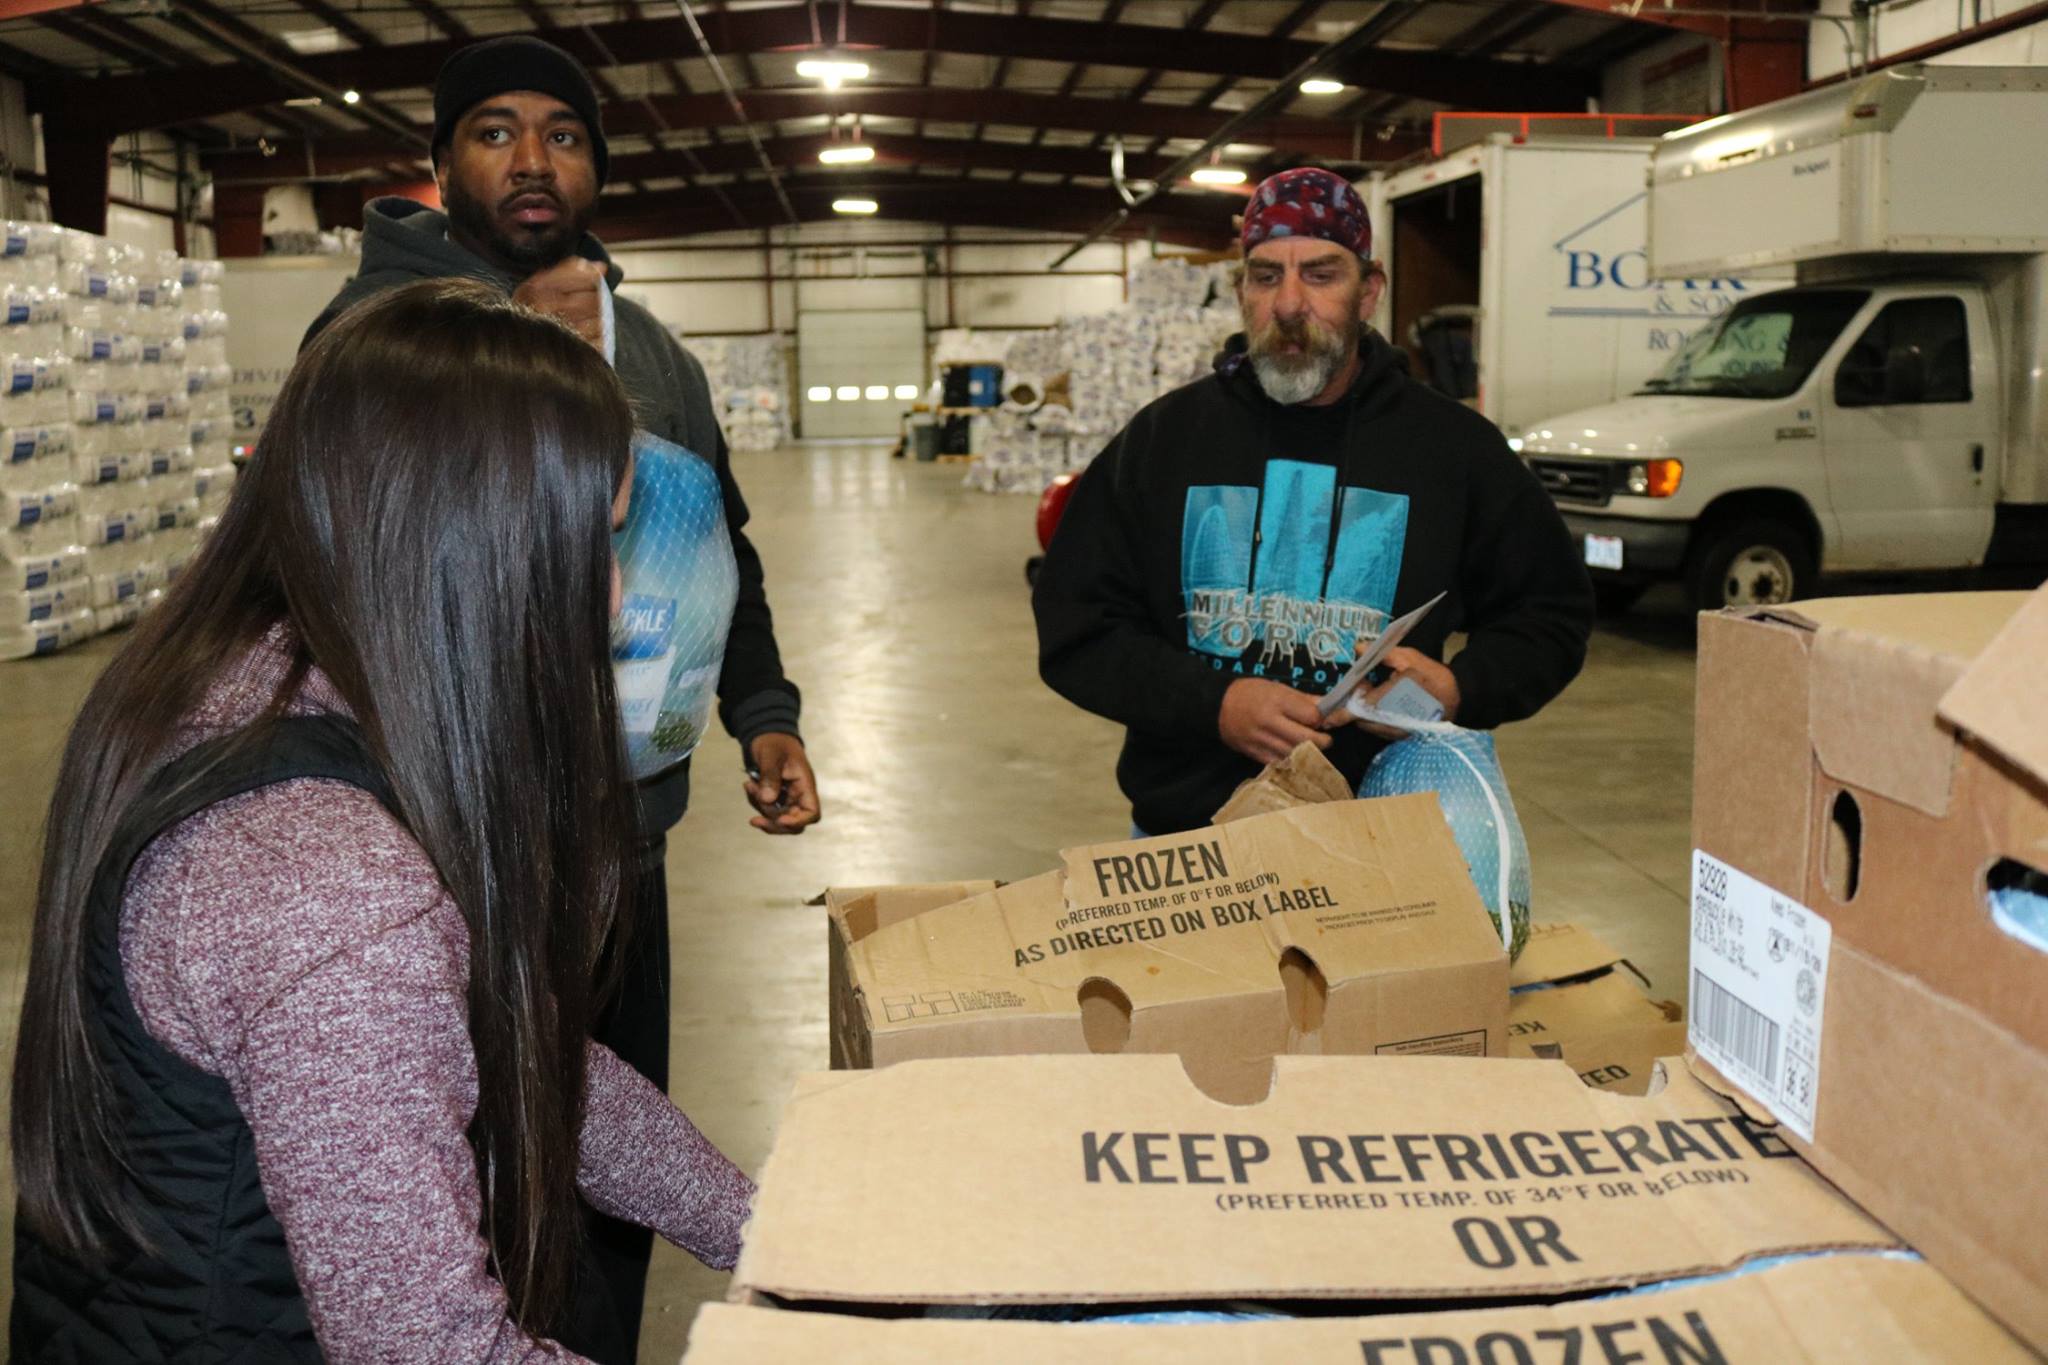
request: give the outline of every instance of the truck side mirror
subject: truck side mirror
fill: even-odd
[[[1909,344],[1892,347],[1887,354],[1885,368],[1885,400],[1889,403],[1917,404],[1925,401],[1927,386],[1927,367],[1925,357],[1918,346]]]

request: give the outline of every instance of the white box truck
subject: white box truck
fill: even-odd
[[[1817,573],[1953,570],[2048,563],[2048,155],[2048,69],[1913,65],[1893,68],[1686,129],[1661,139],[1651,162],[1650,271],[1664,280],[1790,264],[1797,286],[1742,298],[1630,398],[1547,417],[1524,436],[1523,452],[1579,537],[1605,606],[1623,607],[1651,581],[1680,578],[1697,608],[1775,603],[1810,594]]]
[[[1762,284],[1721,271],[1669,283],[1652,279],[1647,266],[1646,175],[1656,140],[1537,132],[1523,137],[1498,132],[1419,166],[1373,176],[1365,188],[1374,223],[1376,253],[1388,268],[1390,283],[1374,325],[1388,339],[1409,348],[1416,376],[1473,405],[1514,439],[1547,414],[1624,397],[1660,371],[1693,334]]]
[[[233,370],[231,393],[238,458],[245,458],[257,441],[308,327],[356,273],[360,258],[353,256],[283,256],[228,259],[222,279],[223,307],[232,321],[228,336],[229,360]]]

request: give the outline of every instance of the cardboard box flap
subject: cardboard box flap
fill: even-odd
[[[1955,743],[1937,715],[1943,697],[2026,598],[2021,593],[1964,593],[1832,599],[1798,604],[1798,611],[1815,624],[1809,695],[1811,735],[1821,767],[1828,776],[1938,817],[1948,813]]]
[[[2048,669],[2048,585],[2030,595],[1939,703],[1941,716],[2041,783],[2048,784],[2048,726],[2042,723],[2040,700]]]
[[[1556,984],[1586,978],[1622,965],[1645,987],[1650,983],[1616,950],[1585,928],[1569,923],[1533,924],[1522,952],[1510,966],[1510,989]]]
[[[1064,851],[1068,917],[1078,924],[1149,914],[1169,916],[1183,906],[1198,910],[1225,907],[1227,921],[1258,924],[1276,957],[1293,947],[1307,954],[1329,981],[1403,972],[1447,962],[1488,962],[1504,955],[1434,794],[1302,806],[1181,835]],[[1207,930],[1163,942],[1161,951],[1178,952]]]
[[[1889,1247],[1892,1238],[1812,1174],[1772,1133],[1743,1119],[1673,1062],[1661,1092],[1641,1099],[1600,1093],[1556,1063],[1413,1058],[1279,1057],[1267,1098],[1245,1107],[1221,1104],[1194,1088],[1173,1056],[1021,1056],[925,1061],[801,1081],[781,1121],[733,1283],[733,1296],[879,1303],[1106,1302],[1241,1299],[1543,1296],[1728,1269],[1758,1257],[1805,1250]]]
[[[1660,1287],[1617,1299],[1580,1300],[1552,1306],[1180,1325],[898,1319],[706,1303],[692,1326],[685,1365],[755,1365],[769,1361],[830,1361],[838,1365],[1243,1365],[1256,1361],[1287,1361],[1302,1365],[1447,1365],[1461,1361],[1715,1361],[1730,1365],[1835,1365],[1839,1362],[1969,1361],[1976,1365],[2012,1365],[2034,1358],[1924,1261],[1886,1255],[1838,1254],[1781,1264],[1724,1279]]]
[[[1218,824],[1304,805],[1347,800],[1355,797],[1351,785],[1315,745],[1303,741],[1284,761],[1267,765],[1259,774],[1241,784],[1212,820]]]
[[[1444,965],[1500,966],[1504,957],[1435,800],[1427,795],[1302,808],[1179,835],[1068,850],[1065,872],[1048,873],[884,927],[851,946],[875,1029],[932,1027],[959,1011],[993,1008],[1079,1018],[1078,994],[1090,982],[1110,982],[1134,1010],[1236,994],[1276,994],[1284,987],[1280,963],[1295,948],[1313,964],[1334,998],[1347,982]],[[955,1005],[938,1014],[909,1005],[891,1014],[889,1000],[937,999],[951,993]]]
[[[1521,993],[1510,1004],[1510,1035],[1520,1038],[1534,1037],[1538,1032],[1560,1037],[1579,1037],[1638,1028],[1652,1028],[1676,1021],[1683,1011],[1673,1002],[1657,1002],[1644,995],[1631,978],[1614,973],[1552,991]],[[1530,1024],[1540,1020],[1542,1028],[1532,1029]]]
[[[816,902],[824,905],[830,918],[842,925],[848,942],[858,941],[881,927],[994,890],[999,883],[989,880],[918,884],[828,888]]]

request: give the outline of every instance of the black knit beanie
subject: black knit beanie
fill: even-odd
[[[584,67],[566,51],[531,35],[515,34],[488,39],[466,46],[449,57],[437,76],[434,92],[434,124],[430,149],[437,164],[461,117],[482,101],[511,91],[532,91],[552,96],[570,107],[582,119],[590,135],[598,184],[603,185],[608,172],[608,149],[602,128],[598,95]]]

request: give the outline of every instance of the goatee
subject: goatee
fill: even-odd
[[[1310,320],[1271,323],[1248,336],[1248,357],[1261,387],[1273,401],[1288,406],[1304,404],[1321,394],[1341,371],[1359,342],[1356,330],[1337,331]],[[1281,352],[1283,344],[1299,348],[1292,352]]]

